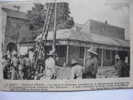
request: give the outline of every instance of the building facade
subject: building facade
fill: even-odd
[[[115,55],[118,55],[124,57],[128,57],[129,59],[130,53],[130,45],[128,40],[127,42],[124,38],[124,29],[120,28],[119,27],[110,25],[106,23],[102,23],[97,21],[91,20],[89,20],[80,30],[76,28],[70,29],[59,30],[57,31],[56,42],[57,48],[60,48],[58,49],[57,50],[57,54],[60,55],[62,51],[64,55],[58,58],[65,61],[62,61],[62,64],[65,63],[69,65],[71,63],[72,59],[76,59],[83,65],[87,64],[86,63],[86,61],[85,61],[87,57],[86,58],[87,50],[92,46],[97,49],[99,61],[99,66],[111,66],[115,64]],[[53,33],[54,32],[49,32],[48,35],[47,40],[48,38],[47,45],[52,45]],[[42,37],[40,35],[35,39],[37,40]]]
[[[3,45],[2,49],[3,49],[2,51],[4,52],[8,50],[12,51],[13,49],[17,50],[19,46],[19,43],[23,41],[25,41],[32,38],[31,33],[30,35],[29,24],[29,20],[26,14],[22,12],[19,11],[6,8],[2,8],[2,10],[4,14],[4,21],[3,21],[5,25],[4,24],[3,31],[4,29],[3,36],[3,42],[2,47]]]
[[[115,62],[115,55],[118,54],[125,57],[128,56],[129,58],[130,46],[129,41],[126,41],[124,36],[124,29],[116,26],[110,25],[106,22],[106,23],[99,22],[94,20],[90,20],[80,27],[75,27],[71,29],[67,29],[57,30],[56,43],[56,50],[60,60],[59,61],[59,65],[63,65],[64,63],[69,65],[70,64],[72,59],[76,59],[83,65],[85,65],[86,61],[85,61],[87,57],[86,58],[87,50],[92,46],[96,48],[99,55],[98,57],[99,59],[99,66],[110,66],[114,64]],[[26,47],[32,47],[35,42],[32,40],[32,36],[30,33],[28,21],[29,21],[25,13],[8,9],[6,8],[2,8],[4,21],[5,24],[3,26],[5,30],[3,32],[3,51],[7,50],[7,49],[11,48]],[[51,47],[53,39],[53,32],[49,32],[48,34],[46,46],[47,46],[47,51],[48,51],[53,48]],[[35,39],[37,40],[42,36],[40,35]],[[42,33],[38,31],[38,34]],[[18,44],[19,46],[15,45]]]

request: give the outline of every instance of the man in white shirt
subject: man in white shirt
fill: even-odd
[[[56,66],[55,61],[53,55],[54,57],[54,51],[49,51],[51,52],[47,55],[49,56],[45,61],[45,69],[46,71],[51,70],[48,72],[52,72],[48,74],[51,74],[50,77],[51,75],[51,80],[53,76],[54,78],[56,71]],[[46,74],[46,76],[47,76],[47,75]],[[48,76],[49,76],[50,75],[48,75]]]

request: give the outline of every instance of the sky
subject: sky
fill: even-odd
[[[129,16],[128,7],[124,7],[116,9],[115,9],[111,6],[110,5],[106,5],[107,0],[57,0],[60,1],[67,1],[69,4],[70,9],[71,13],[71,15],[74,19],[75,22],[79,24],[83,24],[89,19],[97,20],[98,21],[105,22],[105,20],[107,20],[109,24],[118,26],[122,27],[126,29],[126,36],[127,40],[129,38],[128,31]],[[23,3],[25,4],[20,3],[19,5],[23,6],[21,8],[22,11],[26,11],[27,9],[31,9],[31,2],[29,3]],[[53,1],[51,0],[31,0],[34,2],[39,2],[44,3],[48,1]],[[12,1],[14,0],[9,0]],[[21,0],[16,0],[19,1]],[[1,1],[3,0],[0,0]]]

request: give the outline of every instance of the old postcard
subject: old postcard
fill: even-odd
[[[133,23],[133,2],[130,0],[62,0],[21,0],[5,1],[0,0],[0,90],[3,91],[68,91],[89,90],[120,89],[133,88],[133,67],[132,56],[132,35],[133,31],[132,27]]]

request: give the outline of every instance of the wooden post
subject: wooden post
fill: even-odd
[[[54,29],[53,42],[52,49],[54,52],[55,54],[56,50],[56,30],[57,26],[56,28],[57,22],[57,4],[56,0],[55,1],[54,14]],[[54,58],[55,60],[55,56],[54,54]]]
[[[69,62],[69,59],[68,61],[69,57],[69,45],[67,45],[66,57],[66,66]]]
[[[113,63],[113,53],[111,52],[113,52],[110,48],[110,54],[111,62],[111,66]]]
[[[101,51],[102,49],[101,60],[101,67],[103,67],[104,57],[104,49],[102,47]]]
[[[85,66],[86,60],[86,56],[87,48],[84,47],[84,57],[83,66]]]
[[[118,51],[115,51],[115,65],[117,63],[116,59],[116,55],[118,55]]]

